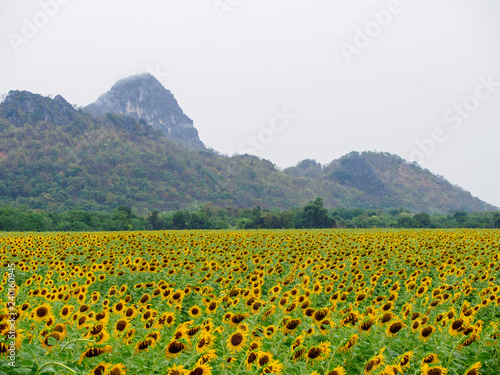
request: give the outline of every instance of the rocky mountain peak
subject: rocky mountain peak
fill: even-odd
[[[193,127],[193,122],[183,111],[172,93],[163,87],[161,83],[151,74],[146,73],[125,78],[116,82],[108,92],[100,96],[97,101],[87,106],[86,110],[90,112],[95,116],[101,116],[107,113],[123,114],[138,119],[142,119],[152,126],[162,131],[166,137],[179,144],[195,150],[205,150],[205,147],[199,138],[197,130]]]

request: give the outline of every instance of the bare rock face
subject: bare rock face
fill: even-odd
[[[106,93],[100,96],[97,101],[87,106],[86,110],[96,116],[100,116],[110,113],[124,114],[138,120],[143,119],[150,125],[162,131],[166,137],[179,144],[195,150],[206,150],[200,139],[191,119],[185,115],[171,92],[163,87],[159,81],[150,74],[146,73],[125,78],[119,81]]]

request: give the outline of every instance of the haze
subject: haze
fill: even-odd
[[[413,160],[486,201],[499,206],[500,112],[500,4],[493,0],[396,1],[258,0],[247,1],[229,0],[158,0],[142,1],[51,0],[31,1],[3,0],[0,4],[0,93],[16,90],[25,90],[46,95],[60,94],[72,103],[83,106],[94,101],[120,78],[143,72],[151,72],[173,93],[186,114],[193,119],[202,141],[209,147],[226,154],[247,152],[270,160],[283,169],[309,157],[325,164],[351,151],[375,150],[395,153],[408,160]]]

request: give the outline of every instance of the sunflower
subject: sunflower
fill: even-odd
[[[35,322],[40,322],[45,321],[53,317],[50,304],[44,303],[43,304],[33,309],[31,315],[33,320],[37,321]]]
[[[183,350],[186,349],[186,345],[180,341],[173,339],[167,346],[165,351],[167,359],[171,358],[175,358],[176,356],[180,355]]]
[[[369,360],[367,364],[365,365],[364,372],[365,375],[372,374],[377,371],[377,369],[383,366],[385,357],[384,358],[383,352],[385,351],[385,347],[380,350],[380,351],[376,356]]]
[[[438,357],[436,354],[432,353],[423,358],[422,362],[422,366],[430,364],[438,363],[439,361]]]
[[[86,315],[82,315],[78,317],[77,316],[76,322],[77,320],[77,328],[80,329],[81,329],[87,326],[89,322],[89,320],[87,316]]]
[[[359,337],[356,333],[349,338],[349,340],[344,345],[339,348],[339,351],[342,352],[346,352],[353,348],[359,338]]]
[[[346,375],[346,371],[342,366],[338,366],[331,371],[326,374],[327,375]]]
[[[52,332],[56,332],[60,334],[61,336],[61,340],[63,340],[67,335],[66,323],[59,323],[55,325],[52,331]]]
[[[448,371],[447,369],[439,366],[433,367],[429,367],[426,363],[422,368],[421,374],[424,375],[446,375]]]
[[[390,337],[395,337],[400,330],[407,326],[401,321],[399,320],[395,322],[394,322],[389,326],[388,327],[386,331],[386,335]]]
[[[263,374],[281,374],[281,373],[283,369],[284,365],[280,363],[276,360],[274,360],[270,362],[262,371]]]
[[[422,342],[427,342],[430,338],[432,334],[436,331],[436,328],[434,326],[430,325],[425,327],[420,330],[420,340],[424,341]]]
[[[244,331],[238,330],[230,336],[227,341],[227,347],[229,348],[230,352],[238,352],[242,350],[246,344],[247,338],[247,333]]]
[[[196,305],[195,305],[191,307],[188,312],[189,314],[192,318],[196,318],[200,316],[201,316],[201,309]]]
[[[459,318],[459,319],[454,320],[451,324],[448,331],[450,335],[455,336],[459,335],[460,333],[464,328],[464,319]]]
[[[403,370],[410,366],[410,361],[413,357],[414,356],[414,352],[412,350],[401,355],[396,359],[395,363],[400,369],[402,373],[403,371]]]
[[[109,322],[110,314],[108,311],[104,311],[96,313],[95,318],[96,321],[99,322],[103,322],[101,323],[106,324]]]
[[[270,325],[265,328],[264,332],[263,332],[266,338],[269,338],[273,336],[277,331],[277,327],[273,325]]]
[[[153,338],[147,338],[144,340],[140,341],[135,345],[135,349],[134,354],[137,354],[141,352],[147,352],[150,347],[153,347],[155,342]]]
[[[264,352],[265,351],[259,351],[257,354],[257,358],[256,365],[259,367],[264,367],[268,365],[273,359],[273,355],[272,353],[268,351]]]
[[[196,351],[200,353],[203,353],[209,350],[213,347],[214,343],[214,336],[209,333],[204,333],[199,339],[197,344],[196,345]]]
[[[285,325],[283,329],[283,333],[286,334],[293,332],[294,332],[301,323],[302,322],[301,319],[290,319]]]
[[[131,306],[123,310],[123,314],[122,314],[124,318],[130,321],[134,319],[138,312],[135,306]]]
[[[206,313],[209,314],[214,314],[216,312],[218,304],[216,300],[209,302],[206,307]]]
[[[245,360],[245,363],[247,370],[251,370],[254,364],[256,364],[256,362],[258,358],[258,352],[254,351],[251,351],[247,356]]]
[[[184,366],[180,365],[174,365],[174,366],[168,369],[166,375],[185,375],[189,374],[189,370],[184,369]]]
[[[125,375],[126,373],[126,367],[122,364],[117,364],[113,366],[106,375]]]
[[[113,365],[105,362],[101,362],[95,366],[88,375],[103,375],[108,372],[108,369]]]
[[[481,362],[477,362],[471,366],[464,374],[465,375],[478,375],[480,374],[479,370],[482,366]]]
[[[204,364],[213,360],[217,359],[218,357],[215,350],[214,349],[210,349],[198,359],[197,364]]]
[[[373,318],[369,318],[360,324],[358,328],[360,332],[369,333],[372,327],[375,322]]]
[[[109,353],[112,351],[112,347],[108,345],[104,347],[92,347],[85,350],[80,357],[79,362],[80,363],[82,362],[84,358],[90,358],[95,357],[101,355],[105,353]]]
[[[401,371],[399,367],[398,366],[390,365],[386,365],[383,371],[380,375],[397,375],[401,373]]]
[[[235,327],[237,327],[247,316],[243,314],[236,314],[230,316],[229,321],[230,326]]]
[[[53,332],[49,334],[42,338],[41,342],[41,346],[45,349],[50,352],[55,345],[59,344],[57,343],[63,339],[61,334],[57,332]]]
[[[318,361],[322,359],[323,352],[321,348],[322,347],[311,347],[307,352],[305,355],[307,361],[310,362]]]
[[[465,347],[470,345],[475,342],[478,337],[476,333],[472,333],[469,337],[462,342],[458,347],[458,350],[460,350]]]
[[[128,332],[124,335],[123,342],[126,343],[128,345],[134,337],[136,333],[136,329],[132,328],[127,331]]]

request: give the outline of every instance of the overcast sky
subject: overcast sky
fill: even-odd
[[[209,147],[229,155],[246,152],[268,159],[283,169],[309,157],[325,164],[351,151],[373,150],[394,153],[420,164],[490,203],[500,206],[500,22],[500,3],[496,0],[343,1],[321,0],[153,0],[147,1],[115,0],[0,0],[0,93],[22,89],[45,95],[62,94],[69,102],[83,106],[94,101],[120,78],[150,71],[174,94],[185,113],[193,120],[203,142]]]

